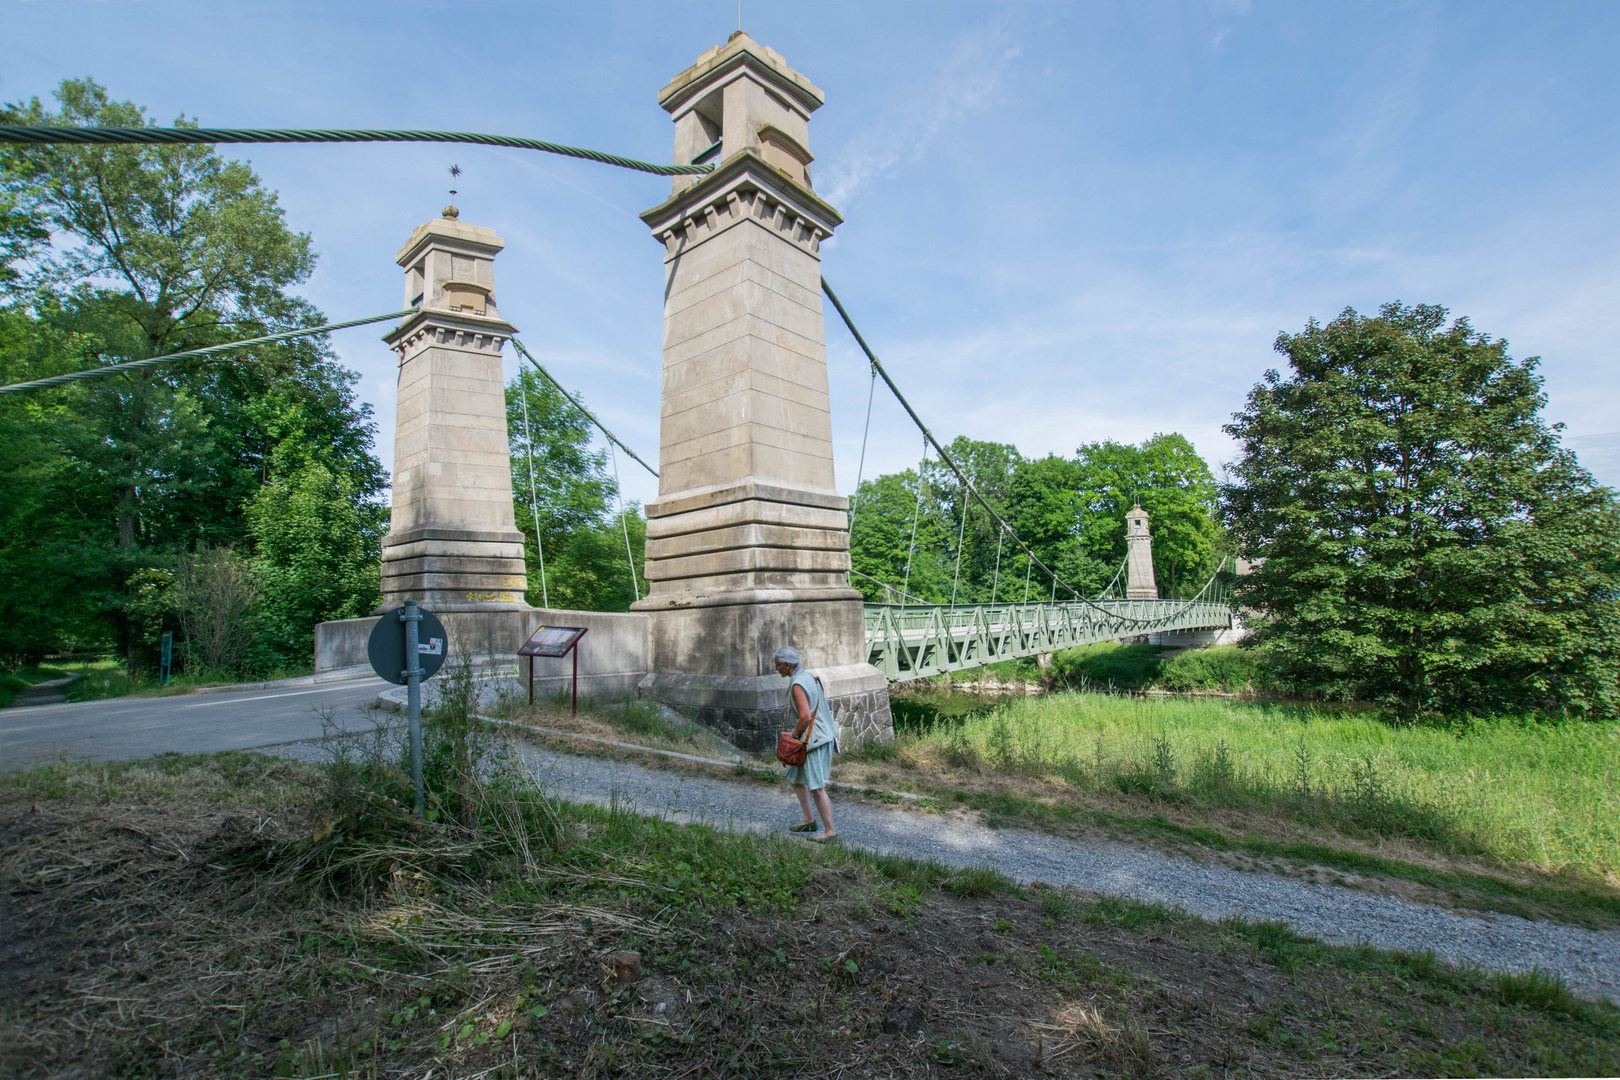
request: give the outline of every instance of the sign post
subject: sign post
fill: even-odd
[[[375,625],[368,641],[368,655],[376,675],[396,685],[406,685],[415,815],[422,818],[425,807],[422,771],[423,743],[421,724],[421,682],[432,677],[440,669],[447,652],[447,635],[442,624],[431,612],[419,607],[415,600],[405,600],[403,606],[381,617]]]
[[[560,658],[572,652],[573,658],[572,697],[573,705],[573,714],[577,716],[578,642],[589,630],[582,627],[556,627],[540,626],[518,650],[518,655],[529,657],[528,683],[529,703],[532,707],[534,698],[533,683],[535,656]]]
[[[172,667],[172,655],[173,635],[172,631],[163,631],[161,638],[161,659],[160,663],[161,685],[167,686],[170,682]]]
[[[406,600],[398,617],[404,624],[404,665],[402,677],[407,680],[409,732],[411,747],[411,770],[414,793],[414,812],[419,819],[424,815],[424,798],[422,768],[423,746],[420,712],[421,699],[420,684],[423,671],[420,665],[418,632],[421,615],[415,600]]]

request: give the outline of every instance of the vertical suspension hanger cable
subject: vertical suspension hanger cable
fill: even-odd
[[[867,449],[877,373],[874,365],[871,370],[871,379],[869,387],[869,397],[857,474],[857,478],[850,510],[849,530],[852,536],[855,517],[858,509],[859,491],[864,473],[864,458]]]
[[[960,500],[962,516],[959,531],[955,569],[951,597],[951,606],[955,607],[961,566],[966,521],[971,504],[965,499],[966,491],[963,487]]]
[[[528,385],[532,378],[531,374],[520,369],[519,390],[523,408],[526,453],[530,494],[531,515],[536,531],[536,548],[538,565],[541,578],[543,606],[549,610],[549,599],[543,551],[543,541],[537,502],[534,474],[534,461],[535,447],[528,405]]]
[[[923,454],[918,473],[918,491],[906,561],[902,594],[902,608],[905,602],[905,597],[909,592],[909,578],[913,556],[925,482],[924,470],[927,460],[928,442],[925,437],[923,444]]]
[[[849,514],[848,531],[852,568],[853,570],[853,528],[858,510],[860,488],[864,474],[864,458],[867,449],[877,373],[876,367],[872,364],[869,391],[869,397],[855,487],[852,493]]]
[[[619,473],[613,441],[609,441],[609,448],[614,471],[616,492],[618,498],[620,522],[625,544],[628,568],[632,585],[632,594],[635,601],[640,601],[639,584],[635,570],[631,547],[628,535],[627,518],[622,490],[619,480]]]
[[[1026,583],[1024,592],[1023,603],[1027,604],[1029,599],[1030,577],[1033,566],[1033,560],[1026,557]]]
[[[998,544],[995,571],[993,579],[991,604],[998,602],[999,576],[999,568],[1002,551],[1002,546],[1007,526],[1003,522],[998,532]]]

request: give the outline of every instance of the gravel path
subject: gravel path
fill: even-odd
[[[834,815],[842,842],[880,853],[935,861],[955,867],[992,866],[1021,883],[1037,881],[1172,906],[1211,920],[1236,915],[1257,921],[1279,919],[1301,932],[1339,945],[1365,941],[1384,949],[1432,950],[1444,960],[1496,970],[1526,971],[1536,967],[1560,973],[1578,994],[1620,1002],[1620,930],[1599,931],[1499,914],[1464,913],[1341,887],[1234,869],[1107,841],[1078,842],[1018,828],[990,829],[975,821],[900,807],[835,802]],[[526,746],[525,755],[537,774],[567,800],[605,805],[614,799],[631,802],[641,812],[680,821],[702,822],[739,832],[777,832],[798,821],[798,806],[785,786],[774,789],[756,783],[676,773]],[[271,747],[266,751],[316,762],[327,756],[320,742]]]

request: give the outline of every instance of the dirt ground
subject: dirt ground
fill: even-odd
[[[1216,925],[1149,908],[1037,886],[1021,893],[974,871],[924,879],[836,850],[813,849],[786,911],[709,901],[697,868],[689,879],[627,860],[608,871],[530,861],[515,873],[541,888],[412,872],[404,852],[384,885],[364,893],[296,890],[280,857],[331,826],[308,806],[246,794],[269,784],[296,791],[308,768],[262,758],[237,788],[192,799],[180,784],[134,797],[17,784],[0,789],[0,849],[6,874],[0,964],[4,1077],[35,1078],[270,1076],[375,1077],[991,1076],[1598,1075],[1620,1073],[1620,1029],[1614,1010],[1565,1001],[1510,1002],[1483,977],[1416,958],[1313,946],[1277,927]],[[715,835],[712,881],[734,872],[729,846],[759,843]],[[568,825],[586,849],[603,826],[584,811]]]

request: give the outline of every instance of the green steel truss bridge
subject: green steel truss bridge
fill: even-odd
[[[1145,633],[1227,629],[1233,626],[1233,608],[1223,600],[1202,599],[1193,601],[1143,600],[1072,601],[975,605],[865,605],[865,634],[869,661],[892,681],[906,681]]]

